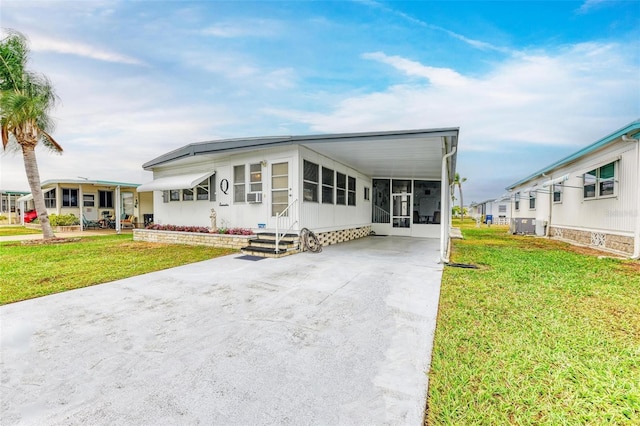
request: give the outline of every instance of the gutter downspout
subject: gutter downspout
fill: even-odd
[[[449,236],[451,224],[451,211],[448,200],[449,200],[449,189],[447,167],[447,160],[456,153],[458,147],[453,147],[451,152],[444,155],[442,159],[441,180],[441,220],[440,253],[440,262],[445,264],[449,262]]]
[[[636,218],[636,223],[634,237],[634,248],[633,255],[630,257],[633,259],[640,259],[640,194],[636,193],[636,210],[635,214]],[[640,139],[630,138],[623,134],[622,140],[626,142],[636,142],[636,154],[637,160],[636,177],[637,181],[636,188],[640,188]]]

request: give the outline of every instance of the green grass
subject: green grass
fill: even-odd
[[[111,281],[234,253],[236,250],[208,247],[139,242],[133,242],[131,234],[81,238],[79,241],[60,244],[42,244],[26,245],[19,242],[0,243],[0,304],[4,304]]]
[[[499,424],[532,425],[542,424],[565,425],[640,424],[640,263],[607,258],[556,241],[507,235],[505,227],[477,228],[470,224],[463,226],[464,240],[456,240],[453,245],[451,262],[478,264],[481,270],[446,268],[443,276],[440,306],[431,367],[426,425],[494,425]]]
[[[38,234],[42,233],[40,230],[27,228],[23,226],[0,226],[0,236],[15,236],[19,235]]]

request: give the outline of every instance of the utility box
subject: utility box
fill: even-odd
[[[513,234],[532,235],[536,234],[536,223],[535,219],[531,218],[513,218],[512,221],[511,231]]]
[[[535,220],[535,235],[540,236],[544,236],[546,235],[547,221],[543,220]]]

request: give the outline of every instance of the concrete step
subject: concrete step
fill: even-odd
[[[271,240],[272,239],[264,239],[258,238],[256,239],[252,239],[248,241],[250,246],[251,247],[274,248],[276,244],[275,239]],[[298,241],[283,241],[281,240],[279,244],[280,249],[298,249]]]
[[[281,248],[278,253],[275,252],[275,248],[257,247],[252,246],[248,246],[241,249],[242,253],[255,256],[273,258],[277,258],[297,253],[297,250]]]
[[[283,242],[296,242],[299,238],[298,234],[285,234],[285,235],[281,237],[280,241]],[[264,240],[271,240],[275,241],[276,237],[275,233],[263,232],[265,233],[258,233],[257,235],[259,239]]]

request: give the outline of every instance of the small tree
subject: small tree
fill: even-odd
[[[15,142],[22,151],[28,181],[43,234],[43,239],[50,239],[55,237],[47,214],[35,152],[35,148],[39,142],[55,152],[63,152],[62,148],[48,133],[54,127],[48,113],[54,106],[57,99],[51,83],[44,75],[36,74],[26,69],[29,51],[25,36],[17,32],[8,30],[8,36],[0,40],[0,120],[3,149],[7,149],[11,141]]]
[[[452,199],[454,199],[453,192],[454,190],[457,185],[460,197],[460,206],[459,210],[460,218],[462,221],[464,215],[463,200],[462,185],[467,179],[468,178],[461,178],[459,174],[460,173],[456,173],[454,177],[454,181],[452,191]]]

